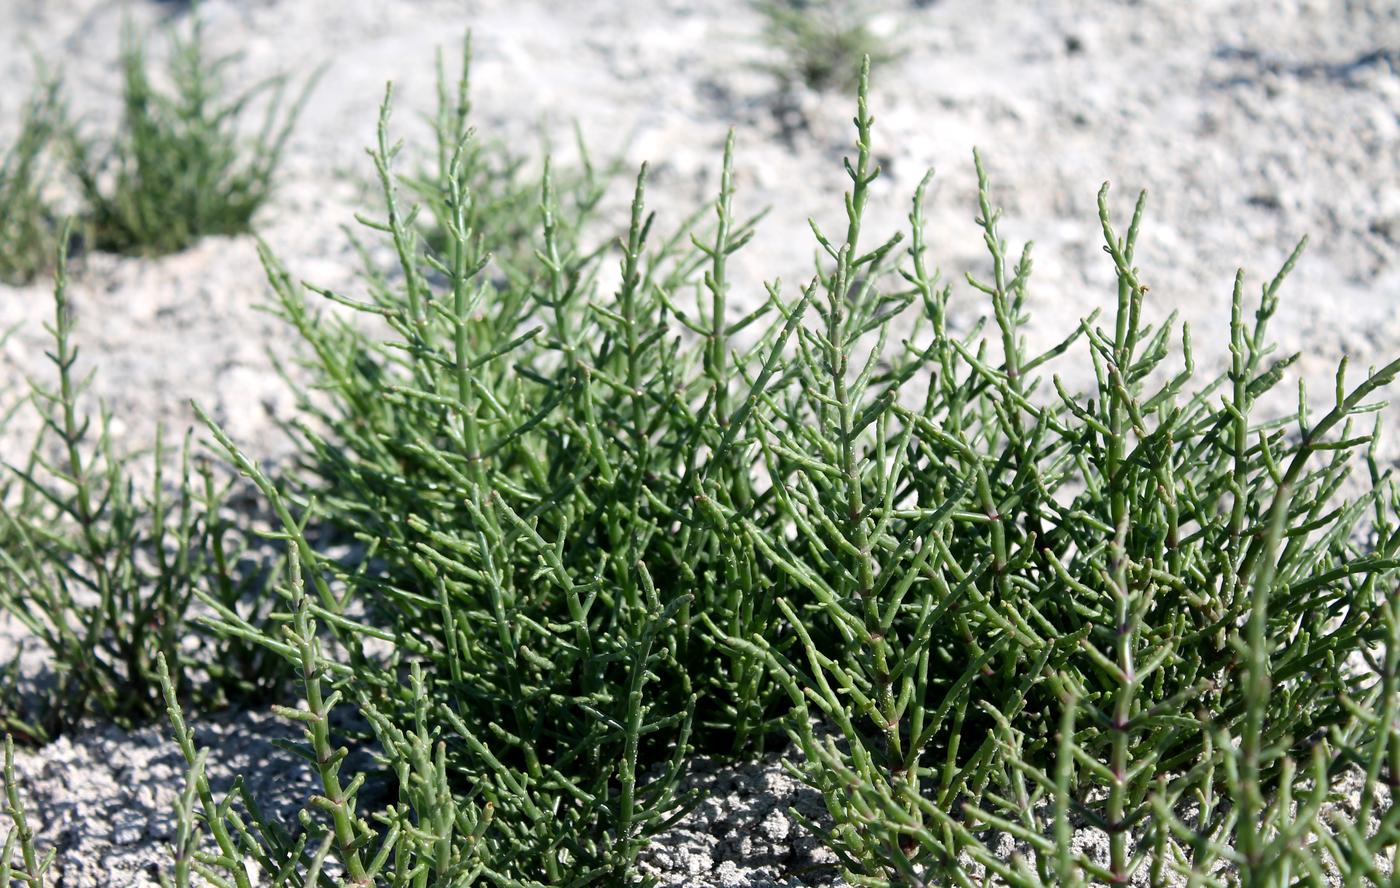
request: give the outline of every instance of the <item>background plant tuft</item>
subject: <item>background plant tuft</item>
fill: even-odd
[[[88,233],[95,249],[124,253],[161,254],[183,250],[201,236],[239,234],[251,230],[253,216],[273,190],[274,178],[293,125],[315,82],[314,76],[295,100],[286,103],[286,78],[274,77],[240,92],[229,91],[225,69],[236,60],[231,56],[209,57],[201,21],[196,17],[187,36],[173,36],[164,78],[152,71],[142,37],[129,24],[124,34],[120,63],[123,107],[116,134],[103,141],[74,130],[68,134],[72,173],[79,184],[88,210]],[[251,140],[243,130],[245,119],[255,99],[266,104],[261,125]]]
[[[0,281],[15,284],[29,281],[48,267],[54,254],[59,223],[45,190],[50,180],[47,151],[62,123],[62,113],[58,79],[40,68],[38,86],[21,111],[16,139],[0,155]]]

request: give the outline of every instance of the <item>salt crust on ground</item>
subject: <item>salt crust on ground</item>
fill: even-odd
[[[1195,330],[1199,366],[1221,366],[1231,277],[1239,263],[1251,269],[1251,293],[1304,232],[1313,237],[1272,329],[1322,400],[1339,355],[1364,368],[1400,348],[1400,9],[1388,0],[1102,0],[989,4],[978,0],[892,0],[877,25],[909,51],[875,83],[876,151],[885,172],[872,197],[870,227],[875,236],[903,225],[909,193],[929,165],[940,170],[928,212],[933,253],[951,281],[986,267],[975,228],[971,147],[984,148],[1011,239],[1037,241],[1028,333],[1032,346],[1054,343],[1082,316],[1111,299],[1111,268],[1101,254],[1092,200],[1100,180],[1113,179],[1116,211],[1124,216],[1137,187],[1152,191],[1138,258],[1151,290],[1150,318],[1177,311]],[[804,219],[831,224],[840,213],[841,155],[849,150],[849,98],[781,94],[755,64],[768,59],[754,14],[740,0],[613,0],[562,4],[545,0],[205,0],[216,46],[245,53],[235,72],[246,81],[288,67],[302,74],[323,60],[331,66],[291,146],[282,190],[259,230],[297,276],[353,293],[353,257],[339,229],[361,205],[368,171],[363,155],[385,79],[399,82],[398,123],[406,129],[431,97],[431,47],[473,27],[478,127],[525,150],[545,135],[562,147],[575,118],[600,152],[653,163],[649,197],[666,219],[677,220],[711,193],[725,131],[738,131],[737,206],[744,212],[773,207],[754,244],[735,258],[733,301],[753,303],[765,278],[804,279],[812,251]],[[250,238],[217,238],[162,260],[88,256],[75,265],[71,289],[84,368],[101,367],[94,394],[114,408],[118,442],[144,446],[157,424],[183,432],[196,398],[256,457],[274,465],[288,450],[274,422],[292,407],[266,353],[288,354],[287,332],[254,308],[267,294]],[[160,860],[182,769],[159,727],[130,732],[96,726],[20,756],[19,766],[43,840],[59,848],[64,885],[153,885],[147,866]],[[726,770],[699,763],[693,781],[709,788],[708,800],[645,858],[667,885],[746,886],[829,884],[793,870],[821,857],[782,811],[817,802],[770,762]],[[27,83],[29,48],[64,68],[75,109],[101,124],[115,109],[112,63],[125,10],[143,24],[182,17],[185,4],[145,0],[11,0],[0,6],[0,78]],[[198,721],[220,780],[237,771],[290,804],[308,785],[298,763],[268,742],[290,730],[267,714],[250,711]],[[42,372],[48,283],[0,290],[0,329],[20,328],[0,352],[0,406],[15,397],[25,376]],[[952,324],[965,329],[986,307],[964,287],[956,291]],[[0,459],[15,459],[29,435],[22,421],[0,437]],[[0,94],[0,140],[7,139],[23,89]],[[1060,366],[1071,383],[1084,381],[1084,361]],[[0,638],[0,660],[20,641],[12,626]],[[1400,434],[1390,434],[1386,457],[1400,455]]]

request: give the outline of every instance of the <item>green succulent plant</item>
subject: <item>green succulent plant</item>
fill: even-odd
[[[189,36],[173,36],[166,77],[173,91],[158,88],[141,36],[128,24],[123,37],[120,65],[123,89],[122,112],[116,133],[104,140],[91,137],[74,127],[68,130],[70,169],[81,190],[86,208],[86,232],[95,250],[158,255],[186,249],[202,236],[251,232],[253,217],[274,191],[276,174],[294,124],[318,77],[312,76],[298,97],[286,102],[287,79],[274,76],[236,94],[228,88],[227,70],[236,58],[209,56],[202,21],[195,17]],[[255,99],[265,103],[262,124],[251,138],[242,130]]]
[[[875,69],[893,62],[903,56],[903,50],[877,34],[871,27],[871,19],[877,7],[863,0],[753,0],[752,5],[762,19],[762,39],[780,56],[780,61],[768,64],[768,70],[785,84],[801,83],[813,89],[850,92],[856,89],[863,58],[868,58]]]
[[[58,218],[45,193],[49,170],[48,150],[61,123],[62,111],[57,77],[51,77],[40,68],[40,83],[22,110],[16,138],[0,155],[0,281],[13,284],[27,282],[49,268],[54,253],[59,226]]]

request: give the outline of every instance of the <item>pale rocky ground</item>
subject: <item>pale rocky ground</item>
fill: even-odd
[[[1137,188],[1151,191],[1138,257],[1155,320],[1174,310],[1193,326],[1199,363],[1219,367],[1234,270],[1246,266],[1251,297],[1304,233],[1312,244],[1290,282],[1272,331],[1322,398],[1341,354],[1359,369],[1400,353],[1400,7],[1391,0],[1270,0],[989,2],[985,0],[891,0],[875,25],[908,52],[877,75],[872,96],[876,151],[884,170],[870,206],[874,233],[903,226],[913,188],[930,165],[939,171],[928,212],[933,253],[950,279],[987,271],[975,214],[974,144],[985,153],[1011,243],[1036,241],[1028,334],[1034,344],[1057,342],[1092,308],[1107,308],[1114,292],[1093,204],[1099,183],[1113,181],[1113,208],[1124,226]],[[784,94],[757,63],[770,60],[754,12],[738,0],[206,0],[203,9],[215,47],[244,53],[234,72],[245,82],[282,70],[303,77],[323,62],[329,67],[294,137],[279,194],[258,222],[261,234],[298,277],[354,293],[352,254],[340,229],[360,206],[377,105],[388,79],[396,81],[399,126],[409,133],[432,96],[432,49],[474,30],[476,121],[481,132],[533,151],[544,138],[566,147],[575,120],[599,154],[652,162],[651,204],[674,223],[712,193],[726,130],[737,130],[737,207],[746,212],[772,207],[753,245],[736,258],[735,300],[760,299],[762,279],[803,280],[814,247],[804,219],[837,220],[853,103],[846,95]],[[85,368],[100,368],[94,391],[114,409],[120,441],[140,447],[159,423],[179,432],[192,424],[191,398],[207,406],[249,453],[274,465],[287,451],[273,421],[291,408],[266,352],[288,354],[288,332],[256,309],[267,293],[251,238],[211,239],[182,254],[155,260],[85,256],[70,281]],[[96,727],[20,757],[43,840],[60,848],[60,885],[146,885],[169,837],[168,804],[178,786],[178,769],[157,728],[131,733]],[[670,885],[802,886],[802,841],[782,811],[797,791],[774,767],[716,776],[714,798],[651,856]],[[0,138],[26,92],[31,51],[64,69],[74,109],[101,126],[115,107],[114,57],[124,14],[145,25],[186,17],[186,4],[150,0],[8,0],[0,5]],[[0,330],[20,326],[0,353],[0,404],[14,398],[25,376],[49,372],[42,358],[49,281],[0,291]],[[265,742],[283,728],[257,713],[208,720],[201,729],[241,755],[217,756],[220,769],[295,779],[297,767]],[[970,287],[957,286],[954,323],[965,328],[988,307]],[[22,421],[0,440],[0,457],[16,458],[25,439]],[[1084,360],[1069,359],[1059,368],[1071,380],[1084,380]]]

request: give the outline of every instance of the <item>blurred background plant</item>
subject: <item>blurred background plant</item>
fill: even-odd
[[[80,187],[87,210],[85,229],[93,249],[157,255],[185,249],[201,236],[250,232],[254,214],[268,200],[291,129],[317,78],[311,77],[298,96],[288,102],[286,77],[272,77],[236,93],[229,88],[227,70],[237,57],[208,55],[203,24],[196,13],[187,36],[173,35],[166,70],[154,72],[145,49],[145,39],[129,23],[124,31],[120,62],[124,104],[116,133],[103,140],[85,136],[77,126],[67,129],[71,172]],[[244,131],[244,122],[256,100],[265,104],[261,125],[251,139]]]
[[[51,170],[46,153],[61,127],[63,117],[58,78],[36,65],[39,84],[20,112],[17,136],[0,157],[0,281],[13,284],[27,282],[49,267],[53,259],[60,222],[45,193]]]
[[[752,0],[752,6],[763,18],[763,39],[781,58],[764,66],[786,87],[797,81],[817,91],[840,91],[848,94],[855,90],[862,59],[869,58],[875,70],[896,60],[904,53],[890,37],[877,33],[871,21],[883,8],[870,0]]]

